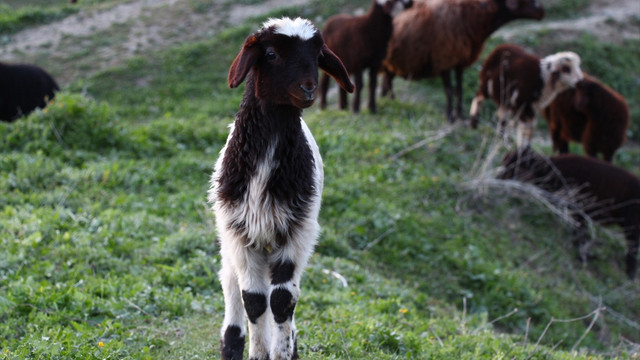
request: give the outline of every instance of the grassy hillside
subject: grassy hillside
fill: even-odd
[[[623,270],[624,240],[614,229],[597,229],[598,240],[592,251],[595,258],[582,266],[568,240],[572,230],[534,200],[467,186],[495,140],[488,117],[479,130],[445,126],[440,81],[397,82],[398,100],[381,99],[377,116],[311,108],[303,114],[318,143],[325,162],[325,188],[320,222],[323,228],[318,248],[303,278],[301,301],[296,312],[301,356],[308,359],[633,359],[640,357],[640,283],[627,281]],[[133,59],[125,65],[70,84],[49,107],[13,124],[0,124],[0,241],[4,256],[0,258],[0,359],[217,359],[223,302],[217,275],[219,264],[213,218],[204,202],[210,173],[240,100],[242,89],[227,89],[226,72],[244,37],[269,15],[295,15],[301,10],[289,9],[266,15],[229,29],[204,42],[187,44]],[[616,57],[604,57],[600,51],[584,51],[585,63],[629,74],[639,74],[638,47],[604,44],[590,37],[573,40],[577,49],[602,49],[615,45]],[[640,148],[627,145],[614,161],[640,175]],[[327,16],[343,1],[314,2],[303,11],[307,17]],[[540,34],[533,34],[526,46],[562,47]],[[475,69],[465,79],[468,97],[475,89]],[[549,141],[536,141],[536,148],[549,153]],[[628,99],[633,109],[640,106],[632,92]],[[539,139],[548,138],[541,123]]]

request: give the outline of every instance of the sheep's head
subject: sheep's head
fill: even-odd
[[[505,155],[502,162],[502,168],[498,175],[498,179],[512,179],[524,182],[533,182],[543,176],[544,169],[548,167],[548,160],[534,151],[530,147],[526,146],[510,152]]]
[[[544,16],[545,12],[539,0],[502,0],[508,12],[515,18],[519,18],[541,20]]]
[[[378,5],[382,7],[383,11],[393,17],[394,17],[401,12],[413,6],[413,0],[376,0]]]
[[[229,72],[228,79],[229,86],[233,88],[239,86],[251,70],[252,76],[252,83],[254,94],[258,99],[280,104],[291,105],[301,109],[311,106],[315,99],[317,91],[318,75],[318,67],[336,79],[339,85],[348,92],[352,92],[354,87],[344,66],[340,60],[325,44],[320,32],[315,28],[309,20],[298,18],[293,20],[286,17],[279,19],[271,19],[263,24],[262,29],[246,38],[243,47],[232,64]]]
[[[578,82],[582,80],[584,76],[581,70],[580,65],[581,61],[579,56],[575,53],[571,52],[559,52],[546,57],[541,60],[541,67],[543,79],[550,84],[550,88],[558,92],[562,91],[568,88],[574,88]]]

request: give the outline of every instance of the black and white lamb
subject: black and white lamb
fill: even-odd
[[[244,348],[246,316],[249,320],[249,358],[264,360],[298,359],[294,312],[300,293],[300,278],[316,243],[319,232],[318,218],[323,184],[323,166],[318,147],[309,129],[301,117],[302,109],[311,106],[316,98],[319,68],[333,76],[343,89],[352,92],[354,87],[342,62],[324,43],[321,33],[306,19],[281,18],[268,20],[259,31],[247,37],[241,50],[231,65],[228,78],[229,86],[233,88],[246,81],[243,99],[226,143],[215,165],[208,197],[215,214],[222,261],[220,276],[225,302],[225,314],[221,334],[221,359],[242,359]]]

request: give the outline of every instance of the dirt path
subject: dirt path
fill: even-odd
[[[574,19],[523,24],[515,28],[502,28],[496,33],[508,41],[520,35],[530,32],[545,29],[559,31],[559,36],[570,36],[575,33],[584,32],[590,33],[601,39],[609,41],[618,41],[622,39],[640,39],[640,26],[638,25],[640,17],[640,0],[595,0],[587,11],[585,16]]]

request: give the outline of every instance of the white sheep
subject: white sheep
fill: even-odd
[[[226,143],[216,163],[208,196],[215,214],[222,261],[220,276],[225,302],[225,314],[221,334],[221,357],[226,360],[242,359],[245,334],[245,312],[249,320],[249,359],[287,360],[298,359],[294,312],[300,294],[300,278],[316,243],[319,232],[318,216],[323,185],[323,166],[318,147],[309,129],[301,117],[302,110],[312,105],[316,96],[319,68],[332,75],[342,87],[351,92],[354,87],[341,61],[325,44],[319,31],[306,19],[281,18],[268,20],[259,31],[248,36],[230,68],[228,82],[233,89],[245,81],[243,99]]]

